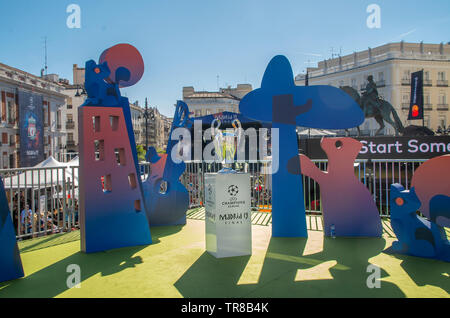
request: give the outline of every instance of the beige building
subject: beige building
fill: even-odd
[[[166,116],[160,113],[156,107],[149,107],[148,110],[149,117],[148,119],[147,132],[145,126],[145,117],[142,117],[141,125],[142,129],[141,132],[142,136],[141,140],[141,144],[145,146],[146,140],[146,132],[148,135],[148,146],[153,147],[159,151],[162,151],[166,149],[167,144],[173,119]],[[146,110],[142,109],[143,113]]]
[[[58,158],[58,154],[64,151],[67,137],[64,125],[65,119],[64,109],[66,105],[66,95],[64,95],[64,86],[56,74],[52,74],[37,76],[10,66],[0,63],[0,132],[1,136],[0,153],[0,168],[16,168],[20,166],[20,147],[19,122],[19,90],[27,91],[42,95],[43,101],[42,109],[44,130],[44,159],[51,155]]]
[[[446,127],[450,124],[450,115],[448,101],[450,94],[450,89],[448,85],[448,77],[450,73],[450,44],[432,44],[399,42],[386,44],[378,47],[340,57],[319,62],[317,68],[308,68],[309,80],[309,85],[331,85],[336,87],[349,86],[361,91],[366,85],[368,76],[372,75],[377,85],[379,95],[393,105],[401,119],[404,126],[412,125],[422,125],[422,121],[407,121],[410,98],[410,76],[414,71],[424,70],[424,83],[425,125],[435,131],[439,126]],[[361,127],[366,133],[373,134],[379,125],[372,119],[367,119]],[[298,74],[295,79],[296,85],[305,85],[305,74]],[[384,134],[394,134],[394,129],[387,123]]]
[[[145,134],[144,130],[145,126],[145,120],[143,117],[144,110],[140,107],[138,102],[137,100],[134,104],[130,103],[130,110],[133,129],[135,137],[135,141],[137,145],[144,145],[145,143]]]
[[[252,90],[252,86],[249,84],[238,84],[236,88],[232,88],[229,86],[226,88],[222,88],[217,92],[199,91],[195,91],[194,87],[191,86],[187,87],[183,87],[183,100],[188,106],[192,117],[199,117],[226,111],[229,112],[239,113],[239,102],[244,96]]]

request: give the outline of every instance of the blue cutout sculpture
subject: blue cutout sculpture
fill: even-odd
[[[279,129],[279,171],[273,174],[272,199],[272,235],[276,237],[307,237],[306,223],[301,175],[290,174],[287,169],[288,161],[294,157],[298,157],[298,147],[296,126],[329,129],[344,129],[358,126],[364,122],[364,115],[357,103],[347,94],[338,88],[327,86],[296,86],[291,66],[286,57],[280,55],[274,57],[270,62],[265,72],[260,88],[249,93],[242,99],[239,106],[242,114],[247,117],[272,124],[272,128]],[[276,154],[272,154],[273,160],[276,160]]]
[[[436,224],[418,216],[416,212],[420,207],[421,203],[418,198],[413,187],[408,192],[401,184],[392,184],[390,201],[391,207],[391,223],[398,240],[393,243],[392,247],[395,252],[416,256],[428,258],[434,258],[450,262],[450,244],[446,236],[444,228]],[[430,201],[430,215],[450,217],[450,197],[443,195],[436,195]]]
[[[189,118],[189,110],[187,104],[178,100],[165,154],[159,156],[154,147],[149,147],[146,156],[146,160],[152,163],[151,174],[143,184],[144,194],[147,210],[147,215],[151,226],[170,225],[177,225],[186,224],[186,212],[189,206],[189,194],[187,190],[180,181],[181,176],[185,170],[186,166],[184,162],[176,163],[172,160],[172,150],[178,141],[172,140],[172,136],[174,129],[183,127],[189,129],[192,124]]]
[[[88,60],[85,65],[85,87],[88,97],[83,105],[98,106],[118,106],[120,98],[120,92],[118,84],[112,83],[112,84],[105,81],[110,75],[110,71],[106,62],[99,64],[92,60]],[[118,73],[123,73],[122,68],[116,70],[116,77],[121,78]]]
[[[5,192],[2,178],[0,176],[0,282],[16,279],[24,276],[24,273],[19,251],[17,244],[16,237],[12,220],[10,216],[10,212]]]

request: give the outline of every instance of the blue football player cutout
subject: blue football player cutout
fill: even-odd
[[[252,119],[272,124],[272,128],[278,129],[279,137],[279,155],[272,153],[273,166],[277,166],[276,161],[278,159],[278,171],[274,171],[272,189],[272,236],[277,237],[307,237],[307,231],[303,195],[302,176],[290,174],[287,169],[288,162],[291,158],[298,157],[298,147],[296,126],[326,129],[345,129],[358,126],[364,122],[364,114],[358,105],[350,96],[340,89],[329,86],[296,86],[291,66],[286,57],[280,55],[274,57],[270,62],[265,72],[260,88],[249,93],[242,99],[239,106],[242,114]]]
[[[11,217],[2,179],[0,176],[0,282],[16,279],[24,276],[24,273],[16,239],[16,235]]]

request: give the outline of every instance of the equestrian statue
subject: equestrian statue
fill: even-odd
[[[348,86],[339,87],[352,97],[356,101],[363,111],[365,118],[374,118],[380,126],[374,135],[378,135],[382,131],[385,126],[384,122],[389,123],[396,130],[396,134],[403,134],[404,128],[396,111],[392,105],[388,102],[379,97],[376,83],[374,82],[372,74],[367,77],[368,82],[361,97],[357,90]],[[361,134],[359,126],[358,129],[358,134]]]

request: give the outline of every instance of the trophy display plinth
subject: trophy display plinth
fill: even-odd
[[[252,239],[250,195],[250,175],[243,173],[210,173],[205,175],[205,202],[206,218],[205,222],[206,230],[206,250],[211,254],[217,258],[248,255],[252,255]]]

